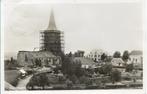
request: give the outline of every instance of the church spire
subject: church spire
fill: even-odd
[[[54,16],[53,10],[51,10],[50,18],[49,23],[47,30],[57,30],[55,21]]]

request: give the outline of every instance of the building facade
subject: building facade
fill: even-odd
[[[111,61],[111,63],[113,67],[114,71],[116,69],[121,72],[123,72],[121,73],[125,72],[126,68],[125,67],[125,62],[121,59],[123,58],[113,58]]]
[[[63,36],[64,38],[63,34],[64,35],[62,31],[58,30],[57,30],[54,17],[53,11],[51,11],[50,19],[49,24],[47,29],[42,31],[40,34],[41,34],[41,43],[40,43],[41,45],[40,50],[43,51],[49,51],[53,53],[55,55],[60,55],[63,51],[64,53],[64,41]]]
[[[128,62],[129,64],[133,64],[134,67],[138,69],[143,69],[143,55],[142,51],[136,50],[132,50],[134,51],[130,51],[132,52],[130,53]]]
[[[130,62],[136,65],[144,63],[143,62],[143,56],[142,51],[138,51],[136,50],[135,52],[135,50],[131,52],[130,55],[130,59],[128,60],[132,61]]]
[[[96,68],[96,63],[92,60],[88,58],[84,57],[75,57],[73,61],[76,62],[80,62],[81,64],[81,68],[86,68],[84,69],[92,68]]]
[[[20,66],[27,66],[25,67],[30,66],[37,66],[38,64],[36,63],[41,63],[38,65],[43,66],[47,66],[60,65],[61,63],[61,58],[58,56],[53,55],[51,52],[45,51],[19,51],[17,55],[17,61]]]
[[[91,51],[87,56],[89,58],[97,62],[100,62],[101,60],[101,56],[104,54],[108,55],[108,53],[103,51],[102,49],[95,49]]]

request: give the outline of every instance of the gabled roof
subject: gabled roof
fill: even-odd
[[[111,61],[112,65],[115,65],[124,64],[124,61],[120,58],[113,58]]]
[[[143,54],[142,51],[138,50],[134,50],[132,51],[131,51],[130,55],[142,55]]]

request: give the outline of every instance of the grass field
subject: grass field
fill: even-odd
[[[16,84],[17,86],[18,77],[20,76],[20,72],[17,70],[5,70],[5,81],[15,86]]]

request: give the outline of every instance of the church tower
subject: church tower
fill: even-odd
[[[50,17],[49,24],[46,30],[44,30],[40,33],[41,35],[41,41],[40,46],[41,44],[40,51],[49,51],[53,53],[53,54],[57,56],[61,54],[62,53],[64,53],[64,42],[63,35],[64,35],[62,31],[61,33],[61,31],[57,29],[56,25],[53,11],[51,11]]]

